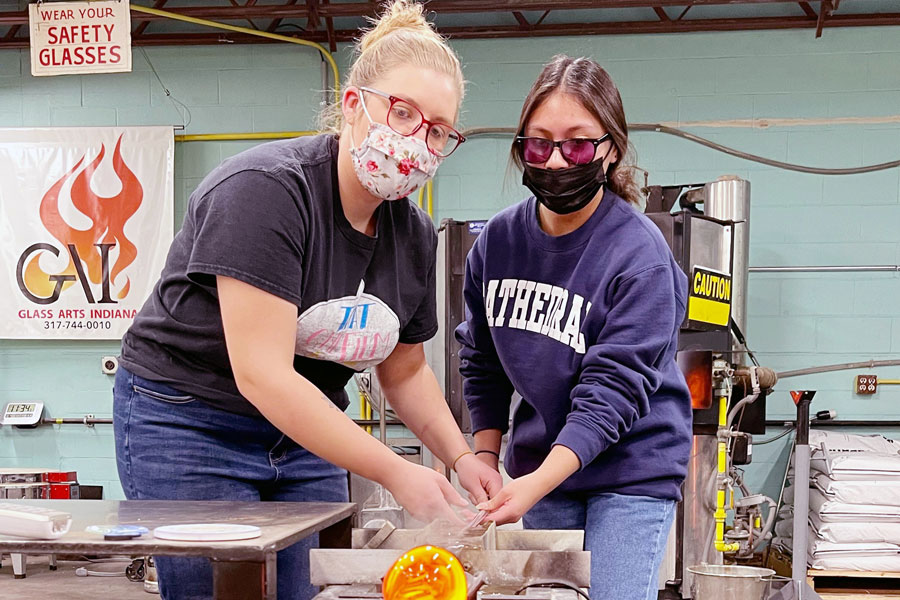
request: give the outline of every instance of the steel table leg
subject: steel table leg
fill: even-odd
[[[26,566],[27,558],[25,554],[19,553],[12,553],[11,556],[13,567],[14,579],[22,579],[26,577]]]
[[[277,600],[277,554],[273,552],[266,556],[266,562],[231,562],[212,560],[213,574],[213,599],[218,600]]]

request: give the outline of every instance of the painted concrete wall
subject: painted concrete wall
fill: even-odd
[[[514,126],[525,94],[544,61],[558,52],[595,57],[607,68],[620,88],[630,123],[671,122],[717,142],[775,159],[825,167],[852,167],[900,158],[900,28],[828,30],[819,41],[806,31],[456,42],[470,84],[462,118],[463,126]],[[900,169],[846,177],[805,175],[766,167],[657,133],[633,133],[632,140],[650,184],[705,182],[727,173],[752,181],[751,265],[897,264],[900,260]],[[790,275],[754,274],[750,276],[748,338],[762,362],[779,370],[829,363],[900,357],[900,274]],[[302,130],[313,128],[322,96],[320,59],[308,49],[279,46],[148,48],[146,54],[172,95],[191,109],[188,133]],[[0,127],[177,124],[182,121],[139,49],[132,74],[31,78],[27,51],[0,51]],[[100,356],[116,353],[116,343],[0,341],[0,402],[43,400],[52,416],[111,415],[110,379],[100,373]],[[508,139],[474,138],[442,166],[435,184],[436,218],[485,218],[526,195],[513,176],[507,174]],[[120,497],[110,427],[52,426],[29,432],[0,428],[0,466],[44,465],[78,470],[82,482],[106,485],[109,497]],[[836,408],[843,419],[897,419],[900,387],[886,388],[873,397],[854,396],[851,371],[785,381],[770,400],[770,418],[790,417],[789,388],[818,388],[817,409]],[[187,198],[205,174],[224,158],[253,145],[245,142],[181,143],[176,148],[176,227],[181,223]],[[783,471],[784,443],[758,446],[747,480],[777,493]],[[879,376],[899,378],[900,369],[881,369]],[[342,67],[348,58],[344,48],[339,57]]]

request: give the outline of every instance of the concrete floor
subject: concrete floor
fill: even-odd
[[[106,599],[123,600],[159,600],[159,595],[144,592],[142,583],[129,582],[125,576],[113,577],[79,577],[75,575],[75,569],[90,564],[85,562],[58,561],[58,571],[49,571],[47,557],[29,556],[25,579],[14,579],[11,560],[7,554],[3,559],[0,571],[0,599],[31,600],[102,600]],[[121,563],[123,571],[127,563]]]

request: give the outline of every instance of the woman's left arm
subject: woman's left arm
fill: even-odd
[[[455,467],[462,485],[472,496],[476,503],[482,502],[495,495],[503,485],[499,474],[474,456],[454,419],[433,372],[426,361],[423,344],[406,344],[400,343],[386,360],[376,367],[379,382],[392,407],[399,417],[428,448],[444,463]]]
[[[553,444],[568,447],[576,454],[583,469],[601,453],[628,433],[637,420],[650,413],[650,399],[662,384],[662,371],[664,360],[674,360],[676,335],[685,311],[676,294],[673,278],[681,273],[673,273],[671,264],[663,264],[650,267],[625,277],[617,283],[612,303],[599,332],[584,354],[578,380],[570,394],[571,408],[564,425]]]

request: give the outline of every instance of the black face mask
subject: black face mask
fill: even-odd
[[[538,201],[554,213],[561,214],[569,214],[584,208],[596,195],[606,181],[606,174],[602,168],[605,157],[586,164],[573,166],[565,169],[552,170],[539,168],[524,164],[522,183],[535,195]]]

